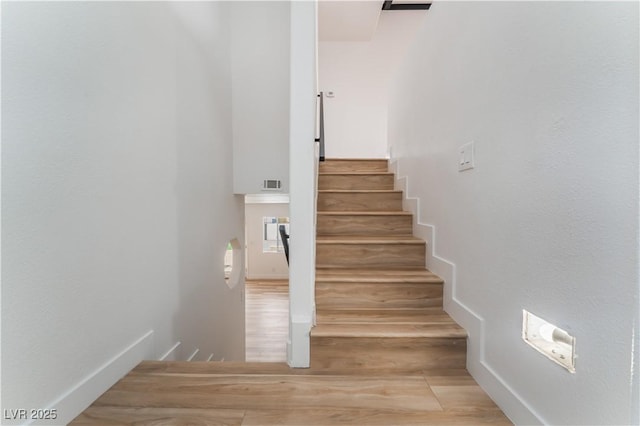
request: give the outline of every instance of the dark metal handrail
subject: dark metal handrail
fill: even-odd
[[[319,143],[319,161],[325,161],[325,149],[324,126],[324,119],[323,102],[324,96],[323,92],[318,93],[319,103],[319,137],[314,140]]]
[[[279,231],[280,235],[283,245],[286,258],[287,262],[288,265],[289,263],[289,245],[288,241],[290,236],[287,234],[285,225],[280,224],[282,225],[279,225]]]

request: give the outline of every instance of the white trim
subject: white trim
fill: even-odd
[[[191,362],[199,352],[199,348],[196,348],[194,352],[188,357],[187,362]]]
[[[312,321],[314,297],[315,273],[315,204],[316,190],[314,186],[315,178],[315,160],[316,144],[314,144],[317,97],[316,76],[316,12],[317,4],[313,2],[290,2],[290,88],[289,92],[290,106],[289,135],[289,180],[296,183],[290,189],[291,200],[289,205],[291,234],[289,241],[290,252],[289,275],[289,303],[290,321],[287,352],[289,365],[293,367],[309,367],[310,342],[309,333]]]
[[[181,344],[181,341],[178,341],[162,356],[158,359],[161,361],[165,361]]]
[[[467,369],[477,382],[490,396],[510,419],[517,424],[547,424],[537,412],[513,389],[507,383],[492,367],[485,359],[485,343],[486,339],[485,320],[457,297],[457,273],[455,263],[436,255],[436,226],[420,222],[420,199],[416,197],[409,197],[409,177],[400,174],[400,160],[391,158],[389,167],[395,174],[395,188],[403,191],[403,208],[413,213],[414,236],[424,239],[427,243],[426,265],[430,270],[443,279],[445,283],[443,296],[444,310],[461,326],[466,329],[468,336],[467,345]]]
[[[150,330],[127,347],[61,395],[52,402],[46,405],[47,409],[57,409],[57,418],[53,424],[67,424],[80,414],[113,385],[143,360],[152,358],[152,338],[154,331]],[[32,421],[25,424],[52,424],[50,420],[46,421]]]
[[[287,362],[290,367],[295,368],[308,368],[310,365],[310,333],[312,326],[312,319],[310,316],[298,315],[290,315],[290,337],[287,341]],[[300,342],[306,342],[306,345],[299,344],[297,348],[292,348],[291,338],[296,339]]]
[[[289,194],[245,194],[245,204],[269,204],[282,203],[289,204]]]

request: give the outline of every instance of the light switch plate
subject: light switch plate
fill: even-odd
[[[463,171],[471,169],[475,167],[474,161],[474,157],[475,157],[474,153],[475,149],[474,146],[474,142],[469,142],[459,148],[458,165],[458,170]]]

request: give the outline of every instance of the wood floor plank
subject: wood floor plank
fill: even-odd
[[[206,426],[229,425],[242,425],[245,414],[244,410],[184,408],[159,408],[153,407],[149,408],[133,407],[102,407],[92,406],[71,422],[70,426],[132,426],[136,425],[161,426],[169,426],[198,425]]]
[[[95,402],[96,406],[168,407],[191,408],[242,409],[249,407],[266,410],[275,407],[283,409],[325,409],[329,408],[370,409],[374,408],[401,411],[443,410],[422,376],[328,376],[312,375],[302,376],[280,375],[229,375],[195,376],[191,375],[153,376],[136,375],[126,377]]]
[[[247,280],[245,284],[245,359],[249,362],[286,362],[286,341],[288,337],[288,315],[289,311],[288,280]]]
[[[461,385],[451,386],[432,386],[431,388],[436,395],[441,404],[445,410],[468,410],[476,412],[482,410],[500,410],[497,406],[485,392],[476,383],[475,385],[459,386]]]
[[[436,411],[422,412],[402,412],[376,409],[356,410],[335,409],[321,410],[248,410],[242,426],[269,426],[273,425],[292,426],[306,425],[311,426],[346,425],[355,425],[386,426],[390,425],[405,426],[418,426],[431,425],[454,426],[499,425],[509,425],[513,424],[500,412],[490,411],[473,413],[469,412],[440,412]]]

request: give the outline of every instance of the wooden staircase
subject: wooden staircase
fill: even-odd
[[[221,424],[244,425],[449,425],[512,424],[465,370],[466,334],[442,309],[442,279],[425,269],[425,242],[412,237],[412,215],[402,211],[402,193],[393,189],[393,175],[387,172],[387,160],[329,160],[321,165],[319,181],[316,292],[317,326],[311,331],[311,369],[292,369],[282,363],[188,362],[145,361],[119,381],[73,421],[71,425],[214,425]]]
[[[311,331],[311,364],[313,368],[346,369],[407,372],[434,369],[464,369],[466,362],[466,332],[442,310],[442,280],[425,269],[426,243],[412,236],[412,214],[402,211],[402,192],[393,190],[394,176],[388,170],[387,160],[371,160],[328,160],[321,164],[319,177],[316,261],[316,296],[317,326]]]

